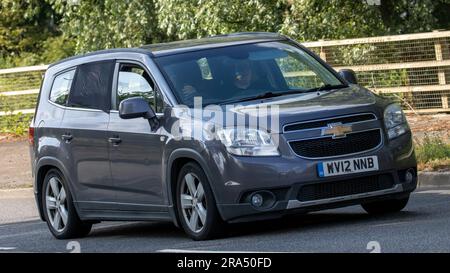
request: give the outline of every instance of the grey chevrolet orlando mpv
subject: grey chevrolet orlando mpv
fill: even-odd
[[[103,221],[130,220],[153,220],[172,221],[194,239],[201,240],[220,235],[226,223],[262,220],[286,215],[359,204],[369,213],[395,212],[404,208],[417,183],[417,171],[411,132],[401,108],[396,104],[358,85],[353,70],[343,70],[338,73],[313,53],[285,36],[269,33],[238,33],[201,39],[145,46],[138,48],[106,50],[66,59],[50,65],[43,80],[36,110],[29,132],[35,195],[40,214],[54,236],[61,239],[87,235],[93,224]]]

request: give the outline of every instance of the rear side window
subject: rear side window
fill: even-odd
[[[113,61],[104,61],[100,62],[89,63],[78,66],[75,80],[69,98],[68,106],[73,107],[95,109],[106,111],[110,110],[111,102],[111,85],[115,62]]]
[[[50,93],[50,101],[60,105],[66,105],[68,96],[69,96],[69,92],[71,87],[75,72],[75,69],[68,71],[61,74],[55,77]]]

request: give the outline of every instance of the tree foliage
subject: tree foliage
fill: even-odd
[[[31,64],[43,61],[49,61],[53,58],[47,59],[36,53],[45,49],[46,44],[60,34],[57,27],[59,17],[51,7],[45,0],[2,0],[0,3],[0,65],[12,65]]]
[[[151,37],[157,37],[157,25],[154,2],[151,0],[147,1],[137,0],[126,0],[122,1],[112,0],[84,0],[74,4],[70,2],[58,0],[47,0],[52,3],[53,7],[60,12],[63,16],[61,27],[64,34],[72,38],[75,42],[75,48],[77,53],[91,51],[103,48],[131,47],[140,45]]]
[[[336,39],[420,32],[450,28],[448,13],[450,9],[450,0],[379,0],[380,5],[368,5],[378,1],[370,0],[189,0],[2,0],[0,4],[0,67],[24,64],[33,64],[53,61],[69,55],[107,48],[137,46],[150,43],[201,37],[217,34],[246,31],[264,31],[281,32],[301,41],[324,39]]]
[[[17,53],[30,50],[43,40],[44,40],[55,31],[53,17],[53,13],[44,0],[29,0],[25,1],[3,0],[0,3],[0,47],[1,53],[9,52]]]
[[[274,32],[279,30],[282,20],[285,7],[285,1],[279,0],[250,0],[246,1],[236,0],[194,0],[190,1],[178,0],[157,0],[159,27],[169,40],[195,38],[218,34],[248,31],[269,31]]]
[[[436,29],[450,27],[448,16],[441,13],[442,9],[450,11],[450,0],[380,0],[379,5],[374,4],[370,5],[367,3],[375,3],[375,1],[360,0],[356,1],[331,0],[327,1],[319,0],[296,0],[290,2],[288,14],[285,18],[282,29],[283,32],[300,40],[337,39],[383,35],[389,35],[410,33],[430,31]]]
[[[301,40],[332,39],[336,39],[354,37],[362,37],[368,34],[380,34],[383,26],[379,19],[379,14],[376,7],[368,5],[362,1],[349,1],[329,0],[325,6],[321,0],[298,0],[293,2],[289,9],[289,16],[286,16],[282,27],[282,32],[295,38]]]

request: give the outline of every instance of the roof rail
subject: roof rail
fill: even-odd
[[[216,37],[228,37],[239,36],[252,35],[259,36],[257,35],[265,36],[269,36],[280,37],[284,36],[284,35],[274,32],[234,32],[236,33],[222,34],[213,35],[207,36],[211,38]]]
[[[141,48],[113,48],[111,49],[105,49],[94,51],[65,58],[50,64],[48,67],[49,68],[68,61],[79,59],[84,57],[95,56],[95,55],[112,53],[121,52],[129,52],[144,53],[151,54],[150,50]]]

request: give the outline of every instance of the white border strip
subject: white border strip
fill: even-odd
[[[23,95],[32,94],[37,94],[39,93],[39,89],[29,89],[29,90],[11,91],[0,92],[0,95],[9,96]]]
[[[286,253],[288,252],[283,252],[263,251],[226,251],[206,250],[201,250],[183,249],[160,249],[162,250],[158,250],[155,252],[164,253]]]
[[[0,69],[0,74],[6,74],[24,72],[41,71],[45,71],[48,67],[48,65],[37,65],[39,66],[34,66],[20,67],[4,69]]]
[[[337,71],[343,69],[351,69],[356,72],[377,71],[389,70],[402,69],[425,68],[436,67],[443,67],[450,66],[450,60],[445,60],[443,61],[432,61],[410,62],[397,63],[383,64],[362,65],[350,66],[342,66],[332,67]]]
[[[416,40],[425,39],[435,39],[439,38],[450,37],[450,31],[435,31],[431,32],[412,34],[373,37],[351,39],[337,40],[332,40],[328,41],[322,40],[323,41],[306,42],[302,43],[303,46],[315,48],[320,47],[334,46],[351,45],[357,44],[378,43],[400,41]]]
[[[0,111],[0,116],[4,116],[14,114],[20,114],[18,113],[27,114],[34,114],[35,110],[36,109],[20,109],[22,110],[17,110],[10,112]]]

